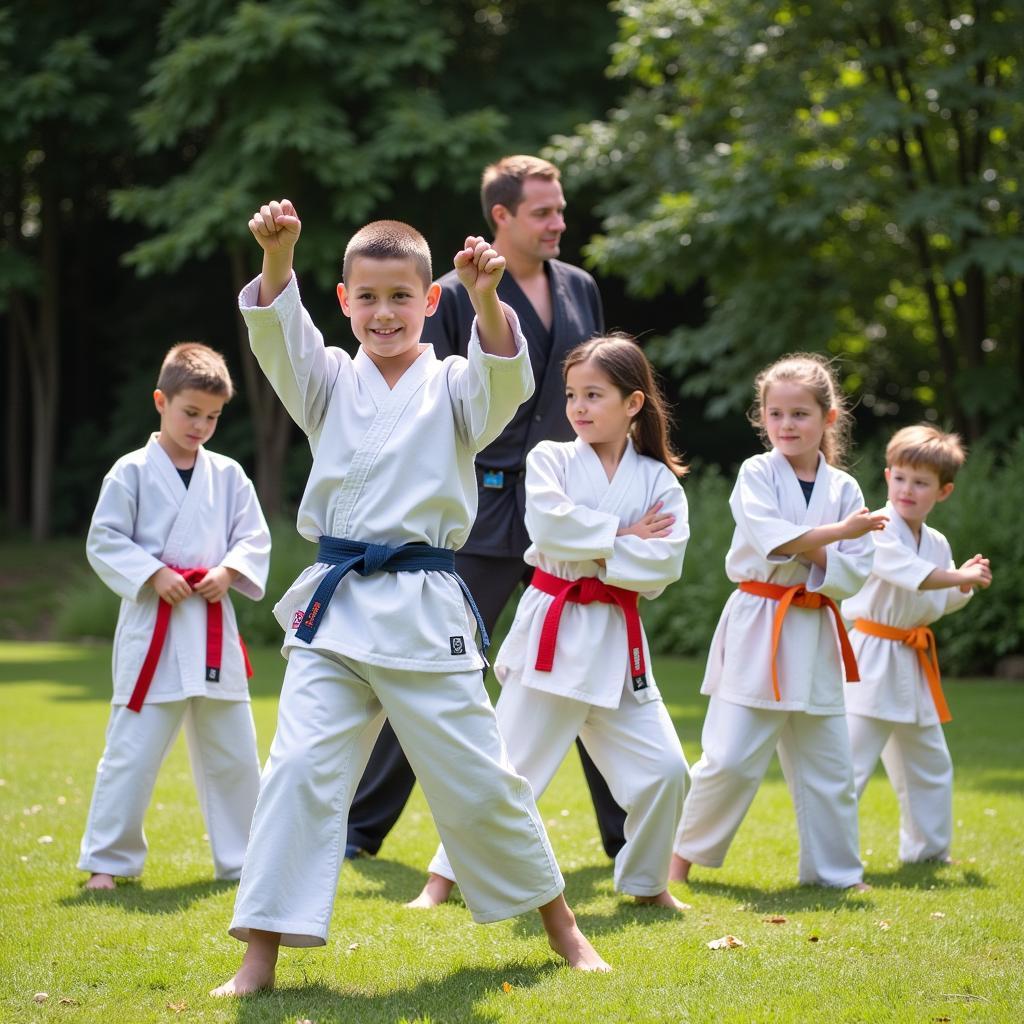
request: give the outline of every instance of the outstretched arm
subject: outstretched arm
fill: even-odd
[[[501,304],[497,297],[496,289],[504,270],[506,261],[481,236],[468,236],[464,248],[455,255],[454,264],[460,280],[466,289],[476,313],[481,347],[488,354],[511,358],[517,355],[515,340]]]
[[[249,228],[264,252],[262,273],[258,301],[259,306],[269,306],[287,286],[292,276],[294,247],[301,231],[301,223],[294,206],[288,198],[262,205],[249,221]]]
[[[802,555],[822,569],[826,567],[827,558],[825,548],[829,545],[842,540],[850,540],[858,538],[869,532],[883,530],[888,520],[888,516],[881,512],[872,513],[865,507],[853,513],[837,523],[820,526],[809,530],[793,540],[779,546],[772,550],[771,555]]]

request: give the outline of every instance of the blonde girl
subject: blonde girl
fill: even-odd
[[[863,889],[852,765],[844,713],[843,682],[857,679],[856,665],[835,603],[859,591],[870,572],[874,551],[873,532],[884,528],[886,515],[869,513],[857,482],[839,468],[845,450],[849,419],[831,365],[819,355],[799,353],[783,357],[757,376],[751,420],[770,449],[743,462],[729,502],[736,526],[726,561],[726,574],[738,586],[725,605],[713,639],[701,692],[711,696],[702,734],[702,751],[676,837],[671,876],[675,880],[687,880],[691,864],[720,867],[776,749],[794,803],[800,840],[799,882]]]
[[[657,688],[637,607],[639,597],[654,598],[680,577],[689,532],[686,501],[678,479],[687,472],[668,441],[668,414],[646,357],[632,339],[603,336],[575,348],[565,361],[566,414],[578,438],[571,443],[541,442],[527,457],[525,522],[532,542],[524,557],[535,570],[494,668],[503,688],[495,709],[511,762],[540,797],[578,735],[625,812],[625,844],[615,859],[615,888],[641,902],[683,909],[666,888],[673,838],[688,779],[688,768],[676,733]],[[430,878],[413,906],[432,907],[448,898],[455,878],[442,846],[430,865]]]

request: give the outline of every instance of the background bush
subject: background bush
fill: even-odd
[[[1024,434],[1001,456],[982,444],[972,452],[950,499],[936,508],[929,521],[949,538],[958,565],[978,551],[992,558],[994,581],[989,591],[981,592],[966,608],[936,625],[943,671],[950,675],[990,674],[1000,658],[1024,651],[1024,539],[1014,511],[1024,509]],[[705,657],[718,617],[733,587],[724,574],[724,559],[735,526],[727,503],[734,481],[716,467],[697,464],[684,484],[689,504],[691,538],[682,580],[654,602],[645,602],[641,610],[651,646],[655,652]],[[273,551],[266,598],[258,604],[237,596],[233,601],[243,636],[252,645],[280,643],[281,632],[270,610],[298,574],[315,556],[315,548],[297,535],[293,521],[281,519],[272,523]],[[58,638],[112,637],[119,601],[95,576],[87,575],[73,585],[62,602],[56,625]],[[861,450],[851,470],[860,482],[870,506],[877,509],[885,500],[882,447],[870,446]]]

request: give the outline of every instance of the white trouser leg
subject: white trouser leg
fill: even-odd
[[[259,791],[260,769],[252,711],[248,702],[194,698],[189,701],[185,716],[185,731],[198,798],[209,838],[216,879],[237,880],[240,875],[254,810]]]
[[[747,707],[711,696],[702,732],[702,756],[692,769],[690,791],[685,801],[675,843],[675,852],[684,859],[708,867],[720,866],[764,776],[789,713]]]
[[[637,896],[654,896],[666,891],[674,837],[683,806],[689,775],[686,760],[670,716],[661,700],[638,704],[630,692],[625,692],[617,709],[591,707],[581,737],[596,766],[607,781],[614,800],[626,811],[624,827],[625,843],[615,859],[615,886],[618,891]]]
[[[882,753],[882,761],[899,800],[900,818],[899,857],[904,863],[949,857],[952,838],[952,800],[953,766],[941,725],[922,726],[900,723],[895,725],[892,735]]]
[[[871,717],[847,713],[846,717],[854,772],[855,791],[859,801],[876,767],[882,752],[893,730],[894,723]]]
[[[530,784],[513,769],[479,670],[449,675],[411,673],[371,666],[371,681],[425,794],[463,896],[476,922],[483,923],[504,919],[548,903],[563,891],[564,883],[534,801]],[[562,744],[563,757],[574,732]]]
[[[176,739],[185,711],[185,700],[165,703],[144,704],[140,712],[129,711],[125,705],[113,705],[107,730],[104,751],[99,763],[87,822],[80,849],[78,868],[93,873],[105,873],[122,877],[132,877],[141,875],[147,852],[147,845],[143,829],[143,821],[160,767]]]
[[[318,650],[295,648],[290,653],[279,703],[277,729],[263,774],[229,934],[246,942],[251,928],[281,933],[283,946],[313,946],[325,944],[334,903],[344,847],[348,808],[384,718],[380,705],[368,682],[345,662]]]
[[[863,868],[859,856],[858,818],[848,731],[844,715],[818,716],[794,711],[789,716],[778,742],[779,759],[795,806],[800,842],[798,878],[800,882],[842,888],[856,884],[863,879]]]
[[[516,679],[509,678],[502,687],[495,709],[499,732],[505,744],[510,763],[529,783],[535,800],[539,800],[560,766],[582,726],[590,707],[585,703],[524,687]],[[442,842],[427,869],[452,881],[457,879]]]

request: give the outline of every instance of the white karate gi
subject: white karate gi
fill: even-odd
[[[848,738],[843,715],[843,670],[831,612],[791,606],[786,617],[777,658],[782,701],[775,701],[772,686],[772,626],[779,602],[737,590],[728,599],[713,638],[701,692],[711,697],[702,735],[703,756],[693,768],[692,781],[676,839],[675,853],[696,864],[719,867],[777,748],[794,804],[800,837],[799,881],[844,888],[863,878],[858,853],[857,816]],[[817,526],[839,521],[864,506],[861,490],[852,476],[829,466],[821,455],[809,505],[793,469],[784,456],[775,450],[744,461],[729,502],[737,526],[726,560],[726,573],[731,581],[765,581],[785,586],[801,584],[838,602],[859,590],[870,571],[875,544],[872,535],[828,545],[825,571],[802,557],[769,553]]]
[[[141,712],[126,709],[154,633],[159,597],[147,581],[160,567],[212,568],[222,564],[240,573],[231,587],[255,601],[263,596],[269,566],[270,536],[252,485],[236,461],[199,448],[188,488],[154,434],[146,447],[120,458],[104,479],[87,538],[87,557],[100,578],[122,598],[113,647],[113,708],[80,855],[80,869],[122,876],[140,875],[147,849],[142,822],[160,766],[184,721],[195,780],[218,878],[235,879],[240,872],[259,781],[259,763],[245,666],[232,602],[227,594],[222,601],[223,647],[219,682],[206,681],[207,601],[195,593],[173,608],[165,641]]]
[[[509,766],[480,672],[485,663],[472,641],[476,626],[456,582],[445,572],[382,572],[365,578],[352,572],[341,581],[310,645],[294,638],[296,620],[330,566],[316,564],[304,571],[274,609],[286,631],[284,653],[289,660],[279,708],[278,728],[264,775],[230,933],[245,941],[251,927],[281,933],[284,945],[311,946],[325,943],[337,883],[349,805],[385,713],[417,775],[462,878],[465,899],[477,921],[498,920],[547,903],[564,887],[528,786]],[[353,357],[325,343],[303,308],[294,277],[272,305],[257,307],[259,279],[244,288],[239,300],[256,357],[290,414],[309,436],[314,461],[298,516],[298,530],[311,541],[322,535],[393,545],[417,542],[456,550],[467,538],[478,501],[473,456],[500,432],[534,385],[526,348],[515,314],[505,306],[519,354],[509,359],[483,353],[474,327],[468,359],[454,355],[440,363],[428,347],[391,389],[362,349]]]
[[[544,792],[578,734],[618,802],[626,811],[625,844],[615,859],[615,885],[619,891],[638,896],[655,896],[666,889],[672,843],[688,780],[688,769],[679,740],[655,683],[645,636],[646,688],[633,692],[624,612],[615,604],[566,602],[561,615],[553,668],[549,673],[535,668],[544,618],[555,598],[531,586],[523,594],[512,626],[495,662],[495,672],[503,688],[495,709],[512,764],[527,778],[537,798]],[[569,443],[541,442],[527,455],[525,521],[532,542],[524,557],[527,563],[565,580],[592,577],[652,599],[680,577],[689,530],[685,495],[677,479],[662,463],[637,453],[630,441],[610,483],[595,450],[579,439]],[[658,500],[676,520],[668,537],[651,539],[615,535],[620,527],[638,521]],[[454,881],[456,877],[441,845],[428,869]]]
[[[904,643],[866,634],[854,629],[850,633],[861,676],[860,685],[846,689],[847,720],[853,757],[856,790],[859,799],[880,757],[900,801],[899,857],[906,862],[948,857],[952,838],[952,763],[936,707],[916,651]],[[930,625],[943,616],[964,606],[972,595],[954,587],[922,591],[919,586],[934,570],[955,568],[949,544],[941,533],[923,524],[919,545],[910,528],[891,504],[885,507],[891,522],[877,538],[877,549],[871,576],[861,592],[843,602],[843,615],[850,620],[861,618],[904,630]]]

